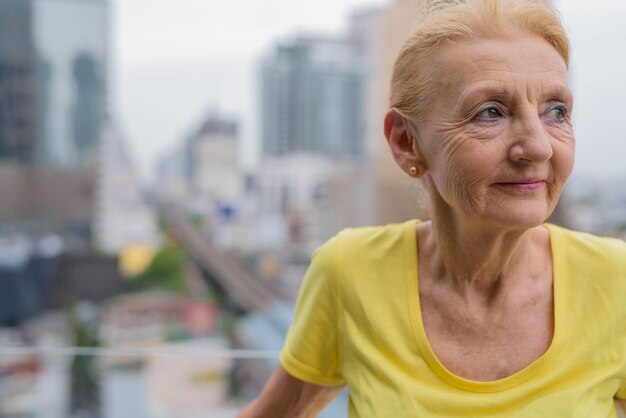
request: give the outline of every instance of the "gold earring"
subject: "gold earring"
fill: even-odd
[[[414,177],[417,175],[418,171],[416,167],[415,166],[411,166],[409,170],[409,174]]]

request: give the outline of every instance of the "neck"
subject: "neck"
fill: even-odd
[[[433,277],[447,281],[462,293],[469,291],[478,291],[487,295],[494,295],[505,284],[524,273],[533,254],[535,229],[528,230],[511,228],[489,227],[476,223],[466,222],[452,216],[444,216],[440,213],[434,216],[431,223],[424,224],[424,241]]]

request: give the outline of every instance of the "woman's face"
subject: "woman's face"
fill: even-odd
[[[436,53],[427,69],[436,87],[433,105],[417,127],[419,149],[426,167],[425,179],[433,200],[433,210],[459,216],[470,222],[483,222],[512,227],[531,227],[541,224],[555,208],[562,188],[572,170],[575,144],[571,118],[573,100],[568,85],[567,69],[563,59],[548,43],[537,37],[529,35],[517,38],[474,41],[444,48]]]

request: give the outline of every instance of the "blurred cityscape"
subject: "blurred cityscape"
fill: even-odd
[[[298,33],[275,42],[257,65],[259,126],[260,164],[252,171],[240,163],[242,126],[238,116],[211,110],[159,160],[153,187],[142,184],[124,132],[109,110],[111,5],[107,0],[0,0],[0,416],[10,418],[154,418],[231,417],[256,395],[274,366],[292,315],[293,302],[313,249],[344,227],[395,222],[428,216],[419,187],[398,171],[381,138],[392,62],[413,23],[413,3],[406,0],[351,13],[344,34]],[[598,180],[588,178],[571,180],[553,221],[579,230],[626,238],[626,179]],[[345,393],[319,416],[336,418],[347,415]]]

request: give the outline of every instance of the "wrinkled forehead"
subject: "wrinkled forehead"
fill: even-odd
[[[428,95],[433,99],[455,100],[481,89],[491,90],[495,93],[512,94],[513,90],[525,89],[530,94],[553,90],[565,92],[569,91],[567,67],[565,61],[553,47],[541,38],[529,35],[518,38],[506,38],[474,40],[444,47],[434,52],[424,69],[425,75],[430,81]]]

